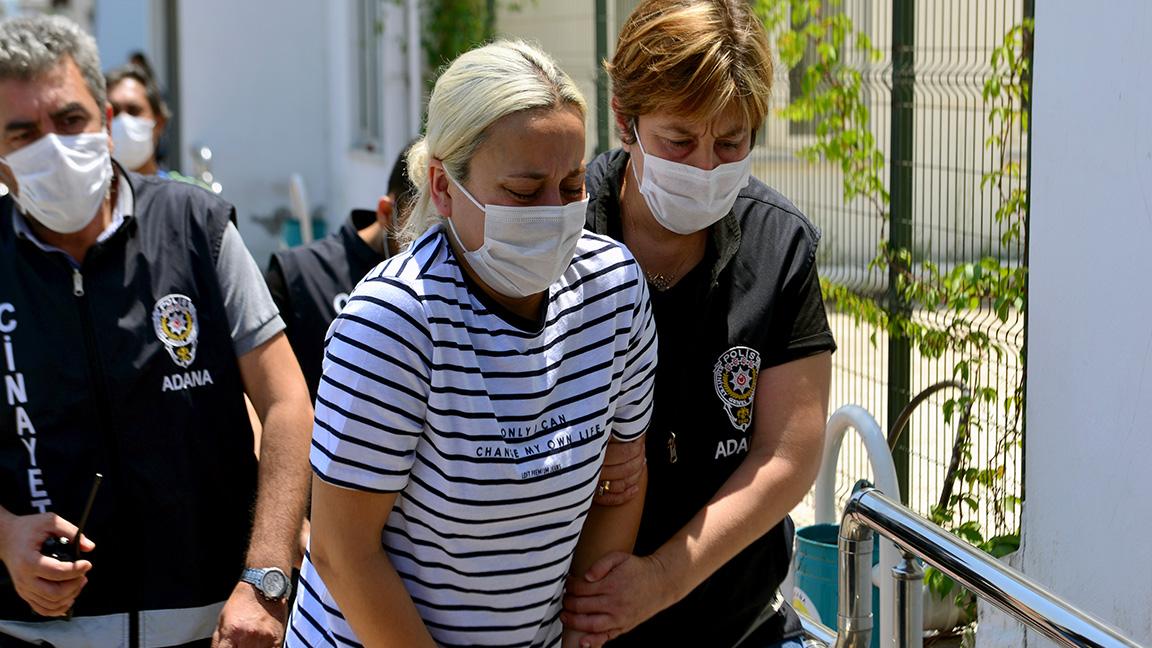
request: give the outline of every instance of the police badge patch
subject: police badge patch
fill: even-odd
[[[179,294],[170,294],[163,297],[155,304],[152,315],[152,323],[158,339],[163,343],[171,358],[179,367],[188,368],[195,360],[198,335],[198,323],[196,317],[196,309],[189,297]]]
[[[714,369],[714,384],[717,394],[723,403],[731,424],[742,432],[746,432],[751,423],[753,403],[758,373],[761,361],[760,355],[756,350],[746,347],[738,346],[729,349],[717,359]]]

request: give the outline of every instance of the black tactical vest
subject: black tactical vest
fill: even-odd
[[[0,202],[0,505],[18,515],[49,511],[77,524],[96,472],[105,476],[84,532],[98,545],[87,557],[95,564],[73,610],[76,618],[125,612],[134,631],[142,610],[199,608],[228,598],[242,570],[256,480],[253,440],[215,262],[234,208],[208,191],[182,183],[128,173],[120,177],[120,190],[135,191],[135,212],[110,238],[94,246],[77,269],[63,253],[45,251],[14,231],[12,198]],[[45,620],[33,614],[0,571],[0,620]]]

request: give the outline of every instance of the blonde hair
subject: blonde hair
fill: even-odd
[[[773,80],[773,65],[766,29],[745,0],[646,0],[636,7],[621,30],[614,57],[604,64],[612,82],[616,110],[625,123],[618,135],[628,145],[634,142],[632,128],[638,116],[658,112],[670,112],[697,122],[712,119],[732,105],[739,105],[754,131],[766,119]]]
[[[576,86],[548,55],[523,41],[500,41],[463,53],[449,65],[437,80],[429,101],[424,136],[413,144],[408,154],[409,176],[416,190],[416,199],[399,235],[402,241],[409,243],[441,219],[430,199],[429,166],[432,159],[440,160],[450,175],[462,184],[468,180],[470,161],[479,145],[483,142],[491,125],[507,115],[528,110],[575,107],[583,118],[587,112],[586,103]]]

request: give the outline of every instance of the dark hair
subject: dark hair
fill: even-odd
[[[129,78],[138,82],[144,87],[147,99],[154,114],[166,121],[171,118],[171,113],[161,94],[158,86],[147,69],[132,63],[130,63],[107,73],[106,78],[107,86],[109,93],[117,84]]]
[[[407,157],[410,149],[417,140],[412,140],[405,147],[398,156],[392,168],[387,187],[387,193],[395,197],[397,213],[403,215],[409,208],[416,195],[416,189],[409,176],[408,171]]]
[[[154,71],[144,52],[138,50],[133,52],[128,56],[128,64],[137,66],[145,72],[148,77],[154,79],[155,75]]]

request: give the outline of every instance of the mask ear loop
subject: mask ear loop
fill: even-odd
[[[633,125],[633,130],[636,140],[636,142],[639,147],[642,154],[646,157],[647,155],[646,151],[643,145],[640,137],[638,131],[637,123],[634,120]]]
[[[638,133],[638,119],[634,119],[632,122],[634,137],[643,157],[647,162],[647,154],[644,148]],[[629,164],[638,189],[642,186],[642,179],[638,176],[635,161],[630,159]]]
[[[448,169],[441,167],[445,175],[476,207],[482,211],[485,211],[485,206],[475,199],[466,188],[453,177],[447,170]]]
[[[485,207],[480,203],[448,172],[446,168],[440,167],[444,174],[477,208],[486,213]],[[454,218],[450,217],[446,217],[450,231],[457,244],[464,253],[474,252],[467,249],[454,226]],[[478,250],[483,248],[484,242],[481,246]]]

